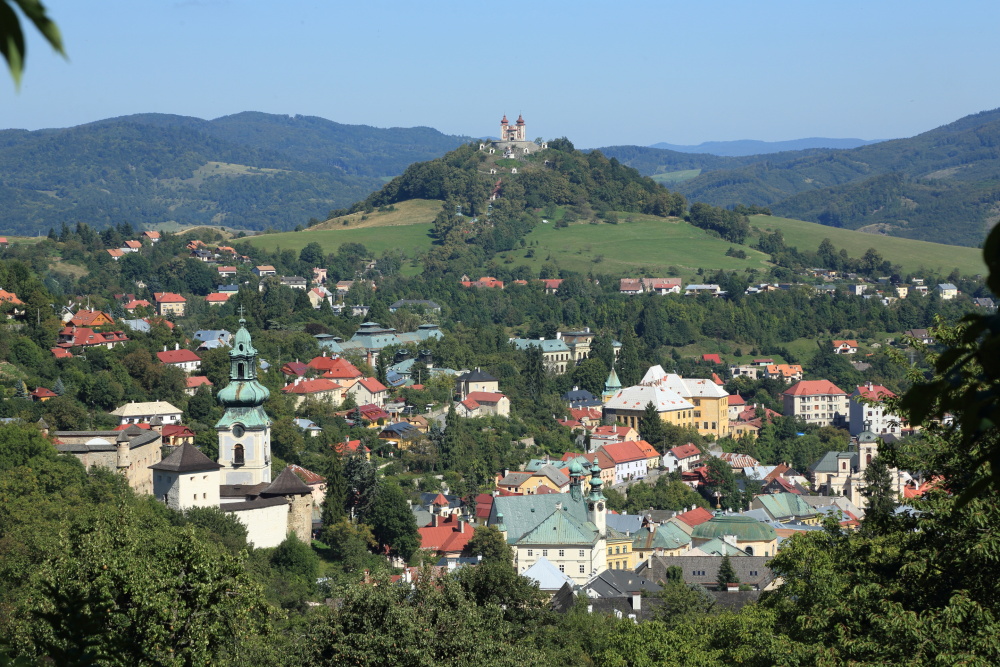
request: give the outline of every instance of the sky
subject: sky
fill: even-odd
[[[921,1],[676,1],[561,2],[400,1],[114,0],[45,0],[63,34],[68,60],[59,56],[29,27],[24,79],[18,92],[9,76],[0,77],[0,128],[34,129],[71,126],[134,113],[161,112],[209,119],[244,111],[316,116],[343,123],[390,127],[430,126],[448,134],[496,136],[501,115],[524,115],[529,138],[567,136],[579,147],[666,142],[683,144],[744,139],[772,141],[811,137],[886,139],[912,136],[980,111],[1000,107],[1000,38],[1000,3],[975,0],[953,3]]]

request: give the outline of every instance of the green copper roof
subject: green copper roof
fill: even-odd
[[[621,383],[613,366],[605,383],[605,390],[619,389],[622,387]]]
[[[708,540],[726,535],[735,535],[738,541],[750,542],[775,540],[777,536],[774,528],[753,518],[739,515],[730,515],[720,514],[694,528],[692,532],[692,538]]]
[[[238,423],[251,430],[265,428],[271,425],[271,420],[260,406],[253,407],[231,407],[226,410],[222,417],[215,425],[215,429],[227,429]]]
[[[270,396],[270,391],[257,380],[257,350],[253,347],[250,334],[245,326],[245,320],[241,319],[239,329],[233,338],[230,354],[230,383],[218,392],[217,399],[227,412],[217,424],[215,428],[224,428],[236,422],[242,423],[248,428],[263,427],[271,422],[260,407]]]
[[[794,517],[806,517],[815,515],[815,509],[803,500],[799,495],[791,493],[779,493],[777,494],[762,494],[755,498],[771,516],[778,520],[784,520]]]
[[[589,521],[581,521],[566,510],[556,508],[552,513],[533,529],[517,540],[516,545],[530,545],[534,544],[543,545],[591,545],[596,542],[598,535],[597,527]]]

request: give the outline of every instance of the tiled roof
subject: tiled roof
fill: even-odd
[[[430,525],[418,529],[421,539],[421,548],[433,550],[440,553],[459,553],[465,550],[468,543],[474,535],[475,527],[471,524],[460,519],[457,514],[452,514],[446,518],[439,519],[437,527]]]
[[[638,447],[634,441],[625,441],[621,442],[602,445],[601,448],[616,464],[622,464],[634,461],[647,459],[646,454]]]
[[[162,363],[169,364],[173,364],[200,361],[200,357],[192,351],[184,349],[170,350],[157,352],[157,357]]]
[[[675,447],[670,450],[673,455],[679,460],[682,460],[691,457],[700,455],[701,451],[697,446],[691,443]]]
[[[306,484],[316,484],[324,482],[326,478],[316,473],[295,464],[291,464],[287,466],[294,473]]]
[[[478,391],[476,392],[471,392],[467,395],[467,399],[473,400],[480,404],[497,404],[505,395],[501,393],[485,392]]]
[[[891,398],[896,396],[892,391],[881,385],[866,384],[868,385],[859,385],[852,396],[856,396],[879,401],[887,397]]]
[[[784,392],[784,395],[797,396],[828,395],[847,395],[845,392],[828,380],[822,380],[808,381],[804,380],[798,382]]]
[[[158,293],[154,293],[154,300],[158,303],[185,303],[186,299],[179,294],[166,292],[162,292]]]
[[[694,527],[706,522],[712,519],[713,515],[709,510],[701,507],[696,508],[677,515],[676,518],[688,525]]]
[[[734,406],[745,405],[746,403],[745,399],[739,394],[730,394],[728,401],[728,406]]]
[[[208,378],[207,376],[189,376],[186,380],[186,384],[187,388],[195,388],[199,387],[203,385],[212,386],[213,384]]]
[[[206,301],[210,303],[223,302],[227,302],[231,295],[230,293],[215,292],[210,294],[205,297]]]
[[[360,379],[358,383],[371,393],[376,393],[388,391],[387,387],[386,387],[374,377]]]
[[[315,379],[303,380],[286,385],[282,388],[282,392],[288,394],[295,394],[299,395],[330,391],[342,388],[338,384],[331,380],[321,378]]]

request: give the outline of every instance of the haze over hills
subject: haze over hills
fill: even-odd
[[[653,144],[649,147],[688,153],[705,153],[714,155],[731,157],[759,155],[816,148],[839,149],[850,149],[879,142],[883,140],[867,140],[852,138],[826,138],[815,137],[781,141],[740,140],[724,141],[709,141],[694,145],[679,145],[663,142]]]
[[[341,124],[319,118],[247,112],[211,120],[161,114],[144,114],[104,120],[71,128],[34,131],[8,130],[0,132],[0,230],[10,234],[45,233],[51,227],[79,221],[98,227],[125,221],[143,225],[171,221],[184,225],[221,224],[250,229],[291,228],[363,198],[414,161],[432,159],[468,141],[468,137],[448,136],[430,128],[380,128]]]
[[[606,156],[614,157],[648,175],[670,176],[671,172],[685,171],[683,182],[674,181],[676,189],[690,199],[727,207],[739,204],[769,206],[776,214],[851,229],[863,229],[909,238],[972,246],[980,245],[989,227],[1000,217],[1000,109],[975,114],[911,138],[891,140],[847,150],[814,149],[745,157],[704,156],[644,147],[611,147],[600,149]]]

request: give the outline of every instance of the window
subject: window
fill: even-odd
[[[620,553],[620,547],[615,547],[615,553],[616,555]]]
[[[558,566],[560,572],[565,572],[565,566],[561,564]]]
[[[613,551],[611,547],[609,547],[608,550],[608,554],[609,556],[613,554]]]
[[[547,557],[548,555],[548,551],[547,549],[543,549],[542,551],[542,555],[543,557]]]
[[[628,549],[627,545],[622,547],[622,553],[628,553]]]
[[[585,557],[585,550],[581,550],[583,549],[579,550],[579,557],[581,558]]]
[[[753,576],[758,576],[758,571],[750,571],[750,575]]]
[[[579,572],[580,574],[584,574],[585,572],[585,566],[581,564],[580,566],[579,564]]]
[[[532,557],[533,555],[533,549],[528,549],[527,551],[527,555],[528,557]]]
[[[563,549],[559,549],[558,553],[559,557],[563,557],[565,556],[565,552]]]
[[[245,461],[244,456],[244,447],[240,444],[234,445],[233,458],[233,465],[244,465]]]

